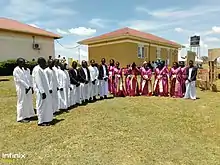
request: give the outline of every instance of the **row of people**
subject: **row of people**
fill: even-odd
[[[181,61],[180,64],[174,61],[173,67],[169,70],[164,61],[157,62],[157,67],[153,69],[150,63],[145,62],[141,68],[138,68],[135,63],[126,67],[128,68],[120,68],[118,62],[115,63],[114,60],[110,60],[110,64],[108,68],[109,70],[109,91],[115,96],[133,96],[144,95],[153,96],[151,95],[160,96],[166,96],[177,97],[181,98],[182,97],[194,99],[196,98],[195,91],[195,82],[197,74],[197,70],[194,66],[192,61],[189,62],[189,66],[187,68]],[[140,74],[140,79],[139,77]]]

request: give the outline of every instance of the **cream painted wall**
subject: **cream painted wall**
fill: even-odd
[[[10,32],[0,30],[0,61],[2,61],[12,59],[16,59],[19,57],[25,58],[26,60],[30,60],[35,59],[36,61],[38,57],[43,57],[47,59],[49,58],[49,56],[55,57],[54,43],[54,39],[52,38],[43,37],[39,36],[35,36],[35,43],[38,43],[40,46],[40,50],[34,50],[33,47],[33,35],[23,34],[22,33]]]

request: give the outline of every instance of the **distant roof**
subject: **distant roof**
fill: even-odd
[[[10,19],[6,18],[0,18],[0,30],[4,30],[18,32],[30,34],[34,34],[37,35],[44,36],[56,39],[58,39],[62,38],[62,36],[55,34],[51,32],[45,31],[47,30],[43,30],[39,28],[38,28],[22,23],[15,20]]]
[[[183,47],[181,45],[172,41],[167,40],[163,38],[159,37],[149,33],[143,32],[126,27],[127,28],[124,28],[111,32],[95,37],[90,38],[79,42],[77,43],[82,44],[86,44],[90,43],[97,42],[100,40],[108,39],[116,37],[120,37],[124,35],[130,36],[137,37],[145,39],[154,41],[179,47]]]

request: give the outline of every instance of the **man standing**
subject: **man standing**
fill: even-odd
[[[25,64],[23,68],[24,68],[24,73],[27,80],[28,84],[31,88],[31,91],[30,89],[26,96],[27,103],[28,105],[27,104],[29,111],[29,117],[30,119],[35,116],[35,114],[33,104],[33,92],[34,94],[33,86],[33,82],[32,77],[30,71],[30,70],[31,69],[27,68],[27,64],[25,61]]]
[[[91,78],[89,84],[89,91],[90,101],[96,101],[96,86],[97,86],[96,82],[98,78],[98,73],[95,67],[95,61],[93,60],[90,61],[90,66],[88,68],[90,72],[90,76]]]
[[[104,99],[107,99],[108,91],[108,75],[109,75],[108,71],[108,67],[107,67],[105,58],[104,57],[101,61],[101,64],[99,68],[99,72],[100,88],[100,99],[102,100],[104,96]]]
[[[195,85],[197,73],[197,68],[193,65],[193,61],[191,59],[189,62],[189,66],[186,70],[186,73],[187,79],[185,83],[186,83],[186,92],[184,98],[189,99],[196,100],[196,89]]]
[[[38,125],[41,126],[49,126],[51,121],[53,120],[53,111],[51,101],[52,103],[51,94],[49,90],[49,86],[44,69],[46,68],[46,61],[44,58],[40,57],[39,59],[38,57],[38,65],[36,69],[35,70],[34,80],[36,91],[36,98],[37,108],[36,106],[38,117]]]
[[[58,92],[57,94],[58,88],[58,84],[56,76],[56,74],[53,69],[53,60],[48,60],[48,66],[45,70],[46,76],[48,81],[49,87],[49,91],[51,95],[52,99],[52,103],[53,113],[57,112],[58,110]]]
[[[71,102],[73,106],[77,104],[78,104],[82,103],[80,101],[80,85],[77,69],[77,63],[78,62],[74,61],[72,63],[72,68],[70,69],[69,70],[70,81],[72,90],[70,96],[71,94],[70,101]]]
[[[100,94],[100,89],[99,86],[100,88],[99,81],[98,77],[99,75],[99,68],[97,67],[99,67],[98,63],[95,63],[94,69],[95,68],[97,74],[97,78],[95,84],[95,96],[101,95]]]
[[[29,114],[29,107],[27,102],[28,100],[26,99],[27,97],[28,92],[31,90],[31,87],[30,87],[24,72],[23,68],[25,64],[25,60],[22,58],[18,58],[17,60],[17,64],[18,66],[14,69],[13,73],[15,85],[16,86],[17,98],[17,121],[20,122],[26,123],[30,121],[28,120],[26,120],[30,117]]]
[[[79,68],[78,71],[80,84],[81,90],[81,96],[82,102],[87,103],[89,100],[89,87],[90,75],[89,70],[87,66],[87,62],[84,60],[83,60],[81,65],[83,66]]]

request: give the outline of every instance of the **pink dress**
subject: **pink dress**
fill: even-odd
[[[182,90],[181,81],[181,77],[182,71],[181,73],[181,68],[171,68],[170,72],[170,76],[169,74],[171,82],[170,87],[170,96],[173,97],[179,97],[179,98],[183,97]]]
[[[131,70],[131,74],[130,87],[130,91],[129,95],[132,96],[138,96],[140,94],[139,91],[139,86],[138,82],[137,77],[138,76],[140,72],[138,68],[135,68]]]
[[[110,66],[108,67],[109,75],[108,88],[110,93],[114,95],[115,93],[114,89],[115,91],[115,81],[114,83],[115,79],[114,81],[115,74],[114,72],[115,70],[115,66]]]
[[[168,74],[169,72],[167,66],[164,66],[161,70],[158,68],[155,69],[155,75],[154,90],[155,94],[159,95],[160,96],[168,96]]]
[[[125,91],[123,78],[123,74],[122,72],[124,71],[120,68],[115,68],[115,72],[114,70],[115,76],[115,87],[114,92],[115,90],[115,96],[121,97],[125,97],[126,96],[126,92]]]
[[[145,69],[143,66],[140,71],[141,71],[141,75],[140,90],[140,94],[142,95],[146,95],[151,96],[152,94],[152,80],[151,82],[152,74],[152,70],[149,68]]]
[[[125,70],[124,68],[125,82],[125,87],[126,95],[128,96],[129,95],[130,97],[131,83],[131,68],[126,68]]]

